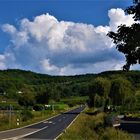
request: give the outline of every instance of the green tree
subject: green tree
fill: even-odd
[[[127,80],[123,78],[121,78],[119,77],[112,81],[110,92],[110,95],[109,95],[112,101],[113,105],[126,105],[127,102],[128,104],[128,99],[130,104],[130,99],[133,99],[130,97],[134,96],[133,92],[134,94],[133,89],[131,83]]]
[[[30,106],[33,106],[35,104],[35,100],[33,96],[27,93],[25,93],[19,97],[18,101],[19,105],[23,106],[27,108]]]
[[[107,98],[108,98],[108,94],[110,93],[110,81],[108,79],[99,77],[100,78],[96,78],[92,84],[90,85],[89,92],[89,100],[91,101],[89,101],[91,105],[94,105],[95,103],[96,97],[95,99],[96,95],[96,94],[101,97],[99,98],[102,99],[102,104],[104,107],[104,103]],[[97,99],[99,99],[98,97]]]
[[[33,89],[29,86],[28,85],[24,85],[24,86],[21,90],[22,92],[18,100],[19,105],[23,106],[27,108],[30,106],[33,106],[35,103],[35,97],[33,93]]]
[[[108,33],[108,35],[113,41],[116,45],[116,47],[118,50],[120,52],[124,54],[126,59],[126,63],[123,67],[123,70],[127,71],[129,70],[131,65],[136,64],[140,64],[140,23],[138,22],[133,24],[129,27],[125,25],[120,25],[118,28],[117,32],[112,32],[112,31]],[[127,8],[126,11],[127,14],[133,14],[135,15],[133,17],[135,21],[139,21],[140,19],[140,2],[139,4],[138,0],[135,0],[136,3],[134,5]]]
[[[95,107],[101,107],[104,99],[100,96],[97,94],[96,94],[94,99],[94,103]]]
[[[36,95],[36,102],[39,104],[48,104],[50,99],[51,94],[50,96],[51,92],[51,91],[50,87],[44,87],[40,90],[42,91]]]
[[[50,89],[51,87],[50,94],[50,99],[54,100],[55,101],[60,101],[60,99],[61,87],[57,85],[51,85]]]

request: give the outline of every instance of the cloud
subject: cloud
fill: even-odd
[[[60,70],[57,66],[53,65],[50,64],[50,60],[49,59],[45,59],[40,62],[41,63],[41,67],[43,71],[46,71],[46,73],[54,74],[55,73],[60,73]]]
[[[2,28],[4,32],[8,32],[10,34],[14,34],[16,32],[16,28],[12,25],[8,24],[4,24],[2,27]]]
[[[88,73],[95,72],[99,72],[107,70],[113,70],[120,69],[123,64],[122,62],[124,58],[121,54],[118,53],[113,44],[110,38],[105,35],[111,30],[116,31],[118,24],[125,24],[129,26],[134,22],[131,15],[126,15],[122,9],[111,9],[108,13],[110,19],[109,26],[103,26],[101,25],[96,27],[90,24],[77,23],[64,21],[60,21],[53,16],[48,14],[44,14],[35,17],[32,21],[26,18],[21,20],[19,25],[15,27],[15,26],[8,24],[4,24],[2,27],[3,31],[9,34],[11,38],[10,42],[10,46],[6,48],[6,50],[3,55],[5,58],[5,67],[27,69],[39,72],[44,73],[55,75],[66,75]]]
[[[4,55],[0,55],[0,69],[5,69],[6,68],[5,61],[5,56]]]
[[[127,26],[131,26],[134,22],[133,15],[125,15],[125,14],[124,10],[123,10],[119,8],[115,9],[113,9],[109,10],[108,15],[110,19],[109,25],[110,25],[111,30],[116,31],[118,26],[122,24],[125,24]]]

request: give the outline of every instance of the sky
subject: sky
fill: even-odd
[[[126,7],[132,5],[132,0],[0,0],[0,69],[9,69],[7,68],[30,70],[35,72],[44,73],[52,75],[72,75],[90,73],[97,73],[108,70],[117,70],[121,69],[125,62],[124,56],[115,49],[115,46],[110,38],[105,35],[110,31],[117,31],[117,27],[121,24],[125,24],[130,27],[134,22],[133,15],[127,15],[124,11]],[[134,69],[140,69],[137,65],[131,68]]]

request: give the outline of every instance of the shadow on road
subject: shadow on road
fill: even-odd
[[[65,113],[61,113],[64,114],[71,114],[78,115],[80,113],[78,112],[67,112]]]

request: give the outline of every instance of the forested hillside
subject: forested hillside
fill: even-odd
[[[96,95],[97,100],[96,104],[100,106],[100,102],[102,102],[103,98],[107,99],[108,97],[111,98],[112,102],[116,103],[116,101],[114,101],[114,98],[117,99],[117,94],[120,93],[120,98],[125,98],[125,94],[129,94],[126,98],[130,95],[131,98],[134,94],[139,96],[140,90],[140,71],[132,71],[128,72],[120,71],[113,71],[103,72],[99,74],[88,74],[84,75],[66,76],[53,76],[42,74],[35,73],[30,71],[18,70],[2,70],[4,71],[0,71],[0,98],[1,100],[5,99],[18,100],[20,96],[26,95],[26,97],[31,97],[36,99],[37,103],[43,103],[48,102],[49,99],[56,101],[59,101],[60,99],[61,98],[73,96],[88,96],[92,99]],[[116,93],[115,94],[116,89],[120,89],[119,88],[121,89]],[[48,99],[43,101],[44,97]]]
[[[82,92],[84,90],[85,82],[90,81],[97,75],[87,75],[69,76],[50,76],[48,75],[35,73],[30,71],[18,70],[2,70],[4,71],[0,71],[0,92],[1,94],[5,93],[6,97],[11,98],[15,98],[19,95],[20,91],[24,93],[24,89],[32,94],[39,94],[42,92],[51,92],[52,96],[55,94],[56,94],[62,97],[68,96],[79,95],[87,95]],[[76,90],[80,88],[81,86],[83,89],[80,94],[78,91]],[[55,96],[54,99],[56,99]],[[61,94],[60,92],[61,90]]]

